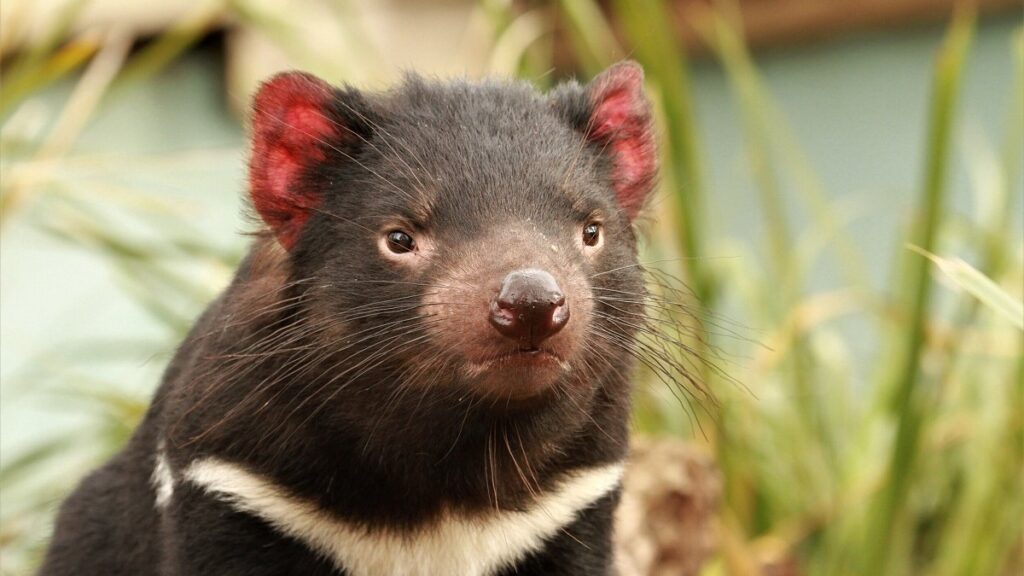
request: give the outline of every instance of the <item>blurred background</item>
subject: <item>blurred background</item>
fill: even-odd
[[[439,77],[519,76],[545,88],[571,76],[584,81],[623,56],[642,62],[657,110],[664,166],[661,188],[644,222],[644,260],[652,270],[654,311],[688,327],[676,334],[702,361],[661,340],[662,350],[689,363],[692,382],[672,386],[639,367],[635,427],[642,435],[681,437],[716,462],[723,483],[704,575],[898,574],[976,575],[1024,573],[1024,230],[1022,219],[1024,132],[1024,2],[921,0],[561,0],[298,0],[3,0],[0,10],[0,568],[5,574],[29,574],[40,558],[58,502],[83,475],[121,446],[140,417],[175,346],[203,307],[228,281],[255,224],[244,216],[245,114],[256,83],[291,66],[364,88],[386,88],[407,69]]]

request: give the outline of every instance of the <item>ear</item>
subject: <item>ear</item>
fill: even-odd
[[[643,71],[639,64],[632,61],[624,61],[609,67],[588,84],[582,94],[570,86],[553,96],[560,98],[563,116],[585,134],[585,138],[595,144],[610,161],[612,184],[620,205],[631,220],[639,213],[656,182],[658,167],[658,155],[654,137],[653,123],[650,104],[644,92]]]
[[[350,134],[341,120],[333,115],[333,104],[336,94],[334,88],[316,77],[304,73],[290,72],[277,75],[261,86],[254,100],[251,131],[252,149],[249,167],[250,192],[255,209],[286,250],[292,247],[311,212],[322,199],[322,192],[307,178],[311,168],[325,161],[332,146],[339,146]]]

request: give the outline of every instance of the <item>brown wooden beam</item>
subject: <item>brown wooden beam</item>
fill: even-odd
[[[803,44],[867,30],[902,28],[916,24],[937,23],[947,21],[958,4],[969,4],[959,0],[742,0],[737,3],[747,43],[754,49],[766,47]],[[721,4],[712,0],[673,0],[674,23],[678,33],[687,47],[697,53],[705,52],[706,48],[695,30],[695,25],[715,6]],[[1024,21],[1024,0],[974,0],[974,4],[982,15],[1005,14],[1011,17],[1014,11]]]

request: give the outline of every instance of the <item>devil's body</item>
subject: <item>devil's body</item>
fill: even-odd
[[[376,97],[327,88],[309,77],[292,75],[271,82],[257,99],[251,177],[253,204],[267,226],[224,294],[207,309],[173,358],[146,416],[125,449],[85,480],[63,505],[42,575],[426,575],[449,569],[465,576],[612,574],[612,521],[628,439],[630,343],[644,309],[631,222],[653,179],[653,148],[636,66],[613,67],[589,89],[567,84],[546,98],[519,84],[430,84],[413,78],[397,91]],[[578,244],[579,228],[600,221],[601,247]],[[415,249],[395,248],[394,240],[416,239]]]

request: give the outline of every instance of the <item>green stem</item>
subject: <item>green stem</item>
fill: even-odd
[[[1012,237],[1012,216],[1015,210],[1014,185],[1021,169],[1021,150],[1024,139],[1024,109],[1019,105],[1024,99],[1024,30],[1018,30],[1013,39],[1014,78],[1010,98],[1011,105],[1006,124],[1007,128],[1002,149],[1000,188],[998,196],[1001,205],[994,211],[992,221],[980,223],[984,234],[981,241],[981,265],[977,269],[996,282],[1005,273],[1009,263],[1010,250],[1004,239]],[[959,362],[964,355],[964,348],[958,344],[942,362],[939,380],[942,390],[952,380]],[[969,326],[974,324],[983,306],[977,298],[967,298],[956,315],[955,326]]]
[[[864,574],[885,574],[890,564],[896,527],[903,518],[912,481],[926,412],[924,393],[919,387],[920,367],[919,360],[925,343],[925,324],[931,296],[930,263],[927,259],[918,257],[909,259],[910,308],[907,338],[896,380],[894,410],[898,420],[896,436],[889,464],[887,481],[879,493],[867,525]],[[925,177],[920,204],[922,211],[913,236],[913,244],[933,253],[942,214],[947,181],[951,135],[960,80],[974,26],[974,13],[959,12],[955,17],[938,56],[930,114],[928,146]]]
[[[575,49],[574,52],[588,76],[596,75],[611,62],[621,59],[623,52],[599,6],[592,0],[560,0],[559,4],[563,15],[568,23],[567,30]]]

